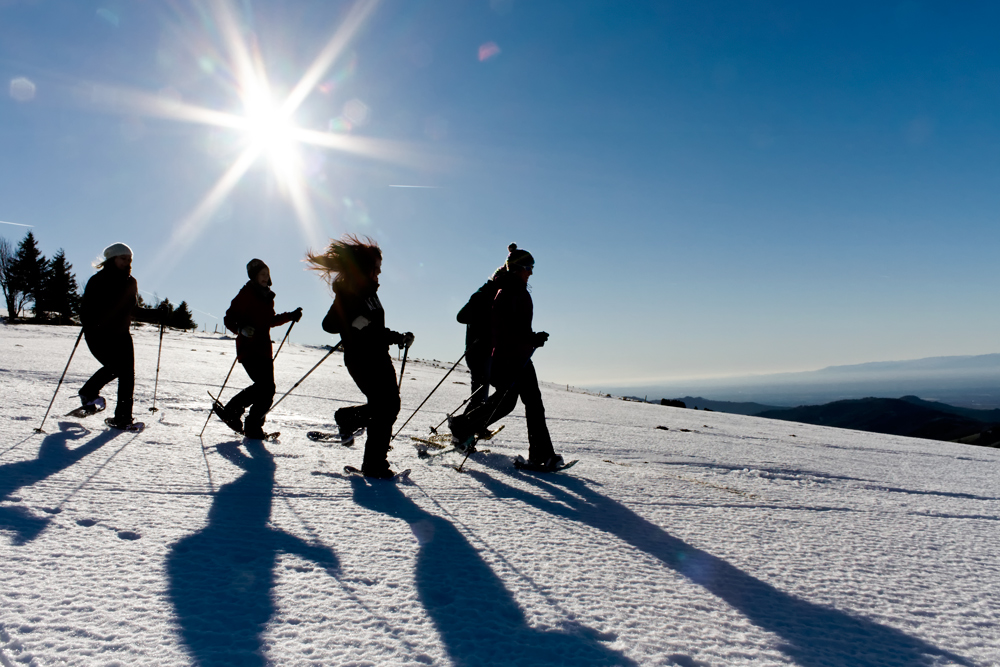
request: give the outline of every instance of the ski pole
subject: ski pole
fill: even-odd
[[[471,395],[463,400],[461,404],[456,408],[445,416],[445,418],[437,425],[433,427],[429,427],[432,434],[437,434],[437,429],[441,427],[445,422],[467,403],[471,400],[472,396]]]
[[[42,429],[53,404],[59,389],[68,370],[69,366],[81,339],[83,336],[83,329],[82,326],[66,365],[57,385],[56,390],[40,425],[34,431],[38,433],[44,433],[43,429]]]
[[[276,359],[289,335],[296,322],[293,320],[287,330],[278,348],[273,357],[272,361],[276,360]]]
[[[219,390],[218,399],[221,400],[222,394],[230,376],[235,367],[237,360],[235,357],[232,365],[222,385]],[[204,431],[208,424],[215,409],[209,411],[208,417],[199,435],[199,439],[203,435]]]
[[[271,407],[266,414],[268,414],[272,411],[317,368],[331,355],[341,347],[344,341],[340,341],[336,346],[332,347],[324,357],[318,362],[297,382],[275,403]]]
[[[161,321],[160,326],[160,331],[158,352],[156,374],[154,384],[153,405],[149,410],[154,413],[158,410],[155,406],[156,397],[158,386],[158,377],[160,369],[160,361],[162,349],[162,343],[164,332],[164,325]]]
[[[410,416],[390,439],[390,443],[395,439],[412,418],[423,406],[426,402],[436,391],[450,374],[465,357],[465,353],[462,355],[442,378],[439,382],[418,406]]]
[[[402,361],[399,377],[399,384],[398,391],[401,391],[402,384],[406,361],[409,348],[409,345],[404,347],[404,351]]]

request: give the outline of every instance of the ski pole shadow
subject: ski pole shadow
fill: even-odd
[[[433,621],[455,666],[517,665],[521,667],[557,665],[588,665],[629,666],[637,664],[602,644],[596,631],[579,625],[570,626],[564,631],[542,631],[530,627],[515,599],[475,549],[451,522],[421,509],[392,482],[368,482],[352,476],[353,498],[359,506],[406,522],[420,545],[415,568],[415,583],[421,602]]]
[[[273,498],[275,463],[261,442],[247,442],[249,456],[240,451],[238,442],[219,444],[218,452],[245,471],[239,478],[220,487],[215,496],[204,528],[175,542],[171,547],[167,559],[168,593],[175,611],[181,637],[195,665],[206,667],[220,665],[263,666],[271,663],[264,654],[262,635],[275,609],[272,593],[275,582],[274,570],[279,552],[295,554],[311,561],[331,573],[339,569],[339,561],[331,549],[321,544],[312,544],[269,525]]]
[[[529,491],[519,489],[478,470],[468,472],[497,497],[515,500],[558,517],[582,523],[614,536],[653,557],[734,608],[759,627],[780,637],[783,641],[777,648],[802,667],[912,667],[940,665],[942,659],[958,665],[975,667],[968,659],[871,620],[796,597],[756,578],[718,557],[690,545],[632,511],[624,505],[595,491],[587,481],[566,475],[541,476],[498,468],[498,471],[530,484],[555,499],[548,499]]]
[[[0,466],[0,500],[9,500],[11,495],[19,489],[36,483],[71,466],[98,449],[115,437],[120,432],[111,430],[103,431],[84,444],[73,449],[68,446],[71,441],[80,440],[91,433],[89,429],[72,422],[58,422],[59,431],[45,436],[42,441],[36,459],[11,463]],[[51,522],[51,518],[34,516],[26,507],[0,507],[0,530],[13,530],[13,545],[23,545],[37,538]]]

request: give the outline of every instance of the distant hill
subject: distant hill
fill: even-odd
[[[782,407],[751,402],[738,402],[713,400],[702,397],[686,396],[675,400],[682,401],[688,408],[709,409],[713,411],[751,416],[757,415],[765,411],[782,409]]]
[[[914,396],[908,396],[901,399],[870,398],[836,401],[828,404],[766,411],[759,413],[759,417],[872,432],[930,439],[952,441],[969,438],[987,431],[1000,423],[1000,410],[975,410],[959,408],[920,399]]]

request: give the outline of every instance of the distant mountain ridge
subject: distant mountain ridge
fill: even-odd
[[[642,396],[712,396],[714,400],[736,403],[752,403],[784,407],[822,404],[834,401],[879,396],[920,396],[949,405],[973,409],[1000,409],[1000,352],[982,355],[948,356],[899,361],[888,361],[826,367],[821,370],[639,385],[615,387],[615,393]]]

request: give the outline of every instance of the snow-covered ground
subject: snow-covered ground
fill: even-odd
[[[556,450],[581,463],[566,473],[548,476],[516,472],[509,458],[528,449],[522,409],[505,419],[506,429],[458,473],[456,453],[421,461],[408,436],[425,434],[468,393],[468,374],[455,371],[398,438],[389,457],[397,469],[412,468],[410,483],[372,482],[342,475],[344,464],[360,464],[362,447],[325,447],[305,439],[307,429],[332,427],[335,409],[362,399],[335,353],[271,414],[270,428],[282,431],[279,443],[244,444],[214,418],[199,440],[207,415],[207,389],[217,390],[233,359],[233,342],[216,335],[168,333],[164,338],[156,413],[150,413],[158,338],[153,328],[136,331],[137,415],[148,427],[139,435],[108,431],[99,416],[78,420],[64,417],[96,363],[81,343],[42,435],[35,433],[79,330],[23,325],[0,327],[0,665],[783,665],[824,666],[999,665],[1000,652],[1000,451],[628,402],[542,387]],[[403,382],[401,424],[450,366],[409,360]],[[279,396],[326,353],[321,349],[287,344],[275,364]],[[225,396],[248,384],[237,367]],[[116,384],[104,392],[113,408]]]

